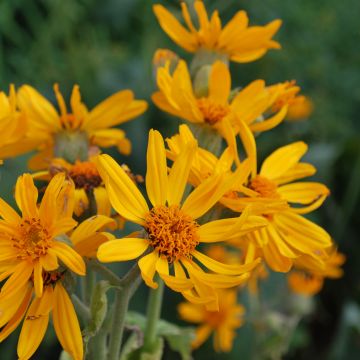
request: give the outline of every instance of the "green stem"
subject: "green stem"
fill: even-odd
[[[125,321],[125,317],[127,312],[130,299],[134,292],[134,288],[137,288],[141,281],[140,273],[139,268],[136,263],[135,265],[121,280],[121,289],[116,289],[116,294],[114,306],[113,311],[113,316],[110,336],[109,347],[108,360],[119,360],[120,352],[124,329]]]
[[[155,344],[156,340],[156,327],[158,322],[160,318],[162,303],[164,288],[164,282],[158,278],[158,289],[151,289],[148,301],[147,310],[147,320],[144,337],[144,347],[143,347],[145,351],[150,351]]]
[[[106,343],[107,337],[107,333],[106,331],[102,329],[97,333],[95,337],[92,338],[91,345],[91,357],[95,360],[104,360],[106,359],[107,351]]]
[[[84,285],[83,301],[88,305],[90,304],[92,295],[96,281],[96,273],[89,268],[88,267],[86,276],[83,279],[84,283],[83,287]]]
[[[86,323],[89,321],[90,317],[90,312],[89,307],[84,304],[75,294],[72,294],[71,296],[73,304],[74,304],[76,311],[79,315],[82,320]]]
[[[87,260],[89,267],[90,267],[105,278],[107,280],[108,280],[111,285],[120,287],[121,285],[122,287],[122,279],[120,278],[108,268],[97,261],[98,260],[92,259]]]

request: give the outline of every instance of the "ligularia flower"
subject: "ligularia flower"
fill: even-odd
[[[24,85],[19,89],[18,96],[19,107],[28,117],[31,125],[27,134],[30,139],[37,141],[38,148],[41,152],[29,162],[32,169],[46,169],[52,157],[67,155],[70,161],[89,159],[90,145],[96,145],[102,147],[117,146],[120,152],[128,154],[131,148],[130,142],[125,136],[125,131],[113,127],[142,114],[147,108],[147,102],[140,100],[135,100],[133,92],[129,90],[120,91],[114,94],[89,111],[82,102],[79,87],[75,85],[72,92],[70,101],[71,107],[71,113],[67,108],[63,97],[56,83],[54,89],[60,110],[59,114],[54,106],[32,87],[28,85]]]
[[[246,265],[226,265],[218,262],[201,253],[198,247],[200,243],[204,243],[224,241],[261,227],[264,223],[260,217],[250,216],[246,211],[241,217],[218,220],[201,225],[196,221],[210,209],[228,189],[235,177],[229,179],[220,173],[211,177],[189,194],[183,202],[183,197],[196,147],[196,142],[191,143],[178,157],[167,175],[166,156],[163,139],[159,132],[151,130],[148,138],[146,188],[152,207],[150,208],[138,189],[121,167],[109,155],[101,155],[96,159],[99,172],[103,179],[113,207],[121,216],[142,226],[147,234],[146,238],[126,238],[108,241],[100,246],[98,252],[98,259],[103,262],[125,261],[141,257],[138,262],[144,280],[148,286],[156,288],[157,284],[152,280],[156,271],[171,289],[182,292],[187,299],[196,303],[203,303],[213,310],[217,309],[217,295],[213,288],[232,287],[244,282],[248,277],[247,273],[258,264],[257,260]],[[211,274],[204,271],[197,262],[211,271]],[[247,224],[246,230],[243,225],[246,220]]]
[[[202,1],[195,1],[194,6],[198,19],[200,29],[196,29],[193,23],[186,3],[181,1],[182,14],[188,29],[181,25],[175,17],[161,5],[153,5],[154,12],[162,28],[174,42],[186,50],[190,52],[206,51],[213,52],[223,55],[233,61],[243,63],[253,61],[261,57],[270,49],[280,49],[280,44],[271,39],[279,28],[281,24],[281,20],[275,20],[265,26],[248,26],[248,18],[245,11],[238,11],[225,27],[222,26],[217,9],[212,15],[210,21],[204,5]]]

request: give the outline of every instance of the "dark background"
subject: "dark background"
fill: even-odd
[[[260,156],[264,157],[277,147],[302,138],[310,147],[306,160],[315,164],[319,170],[315,179],[326,182],[333,194],[313,218],[332,234],[341,251],[346,254],[345,275],[341,280],[327,281],[324,289],[314,302],[314,310],[302,321],[290,343],[287,359],[358,359],[360,348],[360,241],[359,237],[360,181],[360,29],[359,24],[360,4],[359,0],[246,0],[207,1],[208,9],[218,8],[224,23],[240,8],[248,12],[251,24],[264,24],[279,17],[284,21],[277,38],[284,48],[280,51],[271,51],[263,58],[253,63],[231,65],[234,86],[243,85],[257,78],[264,78],[269,84],[295,78],[305,94],[311,97],[315,106],[314,112],[307,122],[285,123],[258,139]],[[85,102],[90,108],[113,92],[127,88],[134,90],[136,96],[149,101],[154,85],[151,63],[153,52],[159,47],[168,47],[188,60],[190,56],[173,44],[161,30],[152,12],[152,0],[34,0],[0,0],[0,89],[7,91],[9,83],[32,85],[49,98],[53,100],[52,85],[57,81],[67,98],[74,83],[79,84]],[[138,119],[124,126],[133,144],[133,153],[126,159],[114,154],[130,165],[134,172],[143,174],[148,128],[155,127],[167,137],[176,131],[178,121],[160,112],[150,103],[149,111]],[[248,325],[240,329],[232,354],[214,355],[210,343],[195,354],[195,359],[256,359],[254,347],[254,331]],[[6,161],[1,170],[1,195],[11,201],[11,193],[17,175],[25,171],[26,155],[20,159]],[[54,335],[51,331],[34,359],[55,359]],[[15,359],[17,335],[13,335],[0,346],[0,359]],[[179,321],[174,307],[182,299],[175,294],[167,294],[166,302],[174,302],[174,306],[167,306],[163,314],[168,321]],[[161,3],[179,13],[178,2],[168,0]],[[275,280],[271,279],[267,286],[273,296],[282,296],[271,290]],[[138,296],[133,307],[141,309],[145,307]],[[173,353],[166,358],[176,359]]]

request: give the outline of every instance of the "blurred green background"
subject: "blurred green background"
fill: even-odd
[[[269,83],[296,79],[305,94],[310,96],[315,105],[315,111],[307,122],[285,123],[259,138],[259,151],[262,158],[278,146],[301,139],[310,144],[307,160],[315,164],[319,170],[315,178],[326,183],[333,193],[314,218],[332,234],[341,251],[346,254],[345,275],[341,280],[328,280],[321,294],[314,301],[314,310],[301,323],[291,341],[286,359],[358,359],[360,351],[360,241],[359,237],[360,181],[360,29],[359,25],[360,1],[356,0],[247,0],[207,1],[208,9],[218,8],[225,23],[238,9],[245,9],[249,14],[251,24],[264,24],[279,17],[284,21],[277,38],[284,48],[280,51],[271,51],[263,58],[253,63],[231,65],[234,86],[243,85],[257,78],[263,78]],[[74,83],[80,84],[84,102],[91,107],[117,90],[128,88],[133,89],[137,97],[148,100],[155,87],[150,60],[156,48],[170,48],[186,59],[190,57],[169,40],[161,30],[152,12],[153,1],[144,0],[0,0],[0,89],[7,91],[9,83],[21,84],[28,83],[35,87],[49,98],[53,99],[52,84],[58,82],[64,94],[69,94]],[[143,174],[147,133],[150,127],[158,128],[167,137],[176,131],[178,123],[151,105],[149,111],[140,118],[123,126],[133,143],[134,152],[125,160],[136,173]],[[246,326],[240,329],[232,354],[214,354],[210,342],[194,354],[195,359],[256,359],[254,330]],[[1,170],[1,196],[10,199],[16,176],[23,171],[26,157],[7,161]],[[34,359],[56,359],[59,346],[54,344],[54,334],[50,332]],[[174,302],[163,310],[164,319],[181,323],[176,314],[175,305],[182,298],[173,294],[167,294],[166,303]],[[0,360],[15,359],[16,335],[0,345]],[[267,292],[280,301],[286,301],[277,289],[276,279],[267,284]],[[179,14],[179,2],[169,0],[160,2]],[[146,308],[138,295],[134,307],[140,309]],[[176,355],[167,351],[165,359],[177,359]]]

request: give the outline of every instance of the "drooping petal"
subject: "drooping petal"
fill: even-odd
[[[51,286],[48,286],[45,290],[43,296],[40,298],[35,298],[32,302],[27,312],[19,338],[17,350],[19,360],[28,360],[35,352],[39,346],[45,334],[48,325],[49,317],[49,313],[51,310],[53,303],[53,291]]]
[[[36,297],[40,298],[42,296],[43,292],[43,286],[42,265],[39,260],[34,264],[34,270],[33,274],[34,280],[34,288]]]
[[[141,271],[142,278],[143,278],[147,286],[152,287],[150,288],[156,289],[158,286],[158,284],[152,280],[155,274],[156,268],[156,264],[159,256],[157,252],[155,251],[154,251],[149,254],[144,256],[138,261],[138,265]]]
[[[20,223],[21,219],[19,215],[17,213],[10,205],[1,198],[0,199],[0,216],[7,222],[12,224],[13,225],[17,225]]]
[[[60,343],[64,349],[66,351],[72,356],[74,360],[83,360],[83,345],[80,327],[78,319],[72,303],[66,291],[60,283],[57,283],[54,290],[54,302],[52,314],[53,322],[55,331]]]
[[[106,262],[123,261],[131,260],[136,258],[143,254],[149,245],[149,241],[145,239],[137,238],[125,238],[121,239],[118,239],[106,242],[99,247],[97,255],[98,259],[102,262]]]

